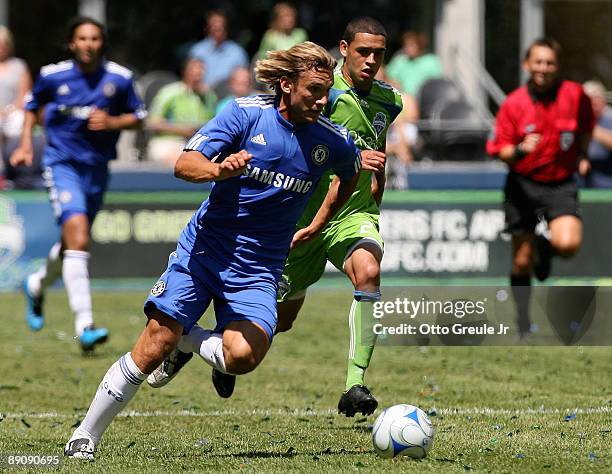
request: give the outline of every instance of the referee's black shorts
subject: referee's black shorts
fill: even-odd
[[[504,207],[507,233],[514,234],[533,233],[540,218],[544,218],[549,222],[557,217],[564,215],[571,215],[581,218],[581,212],[578,200],[578,189],[575,179],[571,177],[561,182],[547,183],[537,182],[513,172],[509,172],[506,179]]]

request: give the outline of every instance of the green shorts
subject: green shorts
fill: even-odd
[[[328,260],[337,268],[343,272],[344,262],[358,245],[369,242],[381,249],[381,256],[385,245],[379,232],[379,216],[367,213],[356,213],[340,221],[330,223],[318,237],[311,241],[299,246],[290,252],[285,264],[284,272],[279,285],[278,302],[302,297],[308,287],[316,282],[322,277]]]

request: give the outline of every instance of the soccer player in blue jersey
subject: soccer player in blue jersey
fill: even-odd
[[[277,286],[289,247],[314,238],[353,192],[360,167],[359,152],[347,130],[320,116],[332,85],[335,60],[320,46],[306,41],[285,51],[277,51],[257,63],[256,74],[259,81],[273,87],[275,94],[235,99],[191,139],[175,165],[175,176],[191,182],[215,181],[210,196],[195,213],[180,236],[176,250],[170,255],[167,269],[153,287],[145,303],[148,322],[132,350],[120,358],[105,374],[87,414],[66,445],[65,454],[70,457],[93,459],[96,446],[109,423],[134,395],[143,380],[157,368],[174,364],[177,353],[198,354],[219,373],[242,374],[252,371],[262,360],[270,347],[277,324],[276,305]],[[335,191],[329,194],[310,224],[294,234],[295,226],[321,176],[330,169],[341,179]],[[212,301],[217,323],[212,331],[195,325]]]
[[[48,144],[43,155],[44,176],[52,206],[61,229],[61,240],[52,247],[46,263],[37,271],[26,278],[23,288],[27,300],[26,317],[29,327],[34,331],[40,330],[44,323],[42,305],[45,289],[62,274],[70,305],[75,317],[75,331],[83,350],[88,351],[107,339],[109,333],[105,328],[94,328],[88,270],[90,231],[91,225],[101,205],[108,180],[108,161],[116,157],[116,145],[120,130],[137,126],[145,116],[144,105],[135,92],[131,71],[117,64],[104,59],[105,33],[103,26],[92,18],[78,17],[71,21],[68,28],[68,45],[74,59],[43,67],[26,106],[25,120],[20,145],[10,159],[13,166],[32,163],[32,130],[40,110],[44,108],[44,122]]]

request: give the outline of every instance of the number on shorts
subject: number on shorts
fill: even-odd
[[[365,222],[367,223],[363,223],[360,228],[360,234],[369,234],[373,232],[373,224],[370,222]]]

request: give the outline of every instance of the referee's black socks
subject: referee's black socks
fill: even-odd
[[[510,275],[511,290],[514,298],[517,310],[517,321],[519,336],[522,336],[529,333],[531,324],[529,316],[529,304],[531,293],[531,276],[515,275]]]

